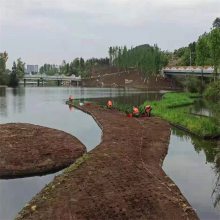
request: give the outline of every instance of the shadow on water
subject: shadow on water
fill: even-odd
[[[171,177],[180,189],[189,202],[196,211],[200,219],[220,219],[220,141],[207,141],[191,135],[189,135],[182,131],[172,127],[172,133],[171,133],[169,149],[168,154],[164,161],[163,168],[167,175]]]

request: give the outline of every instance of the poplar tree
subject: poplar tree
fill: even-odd
[[[214,81],[217,78],[218,74],[218,69],[220,66],[220,28],[214,28],[211,32],[209,37],[210,53],[211,54],[212,64],[214,68]]]

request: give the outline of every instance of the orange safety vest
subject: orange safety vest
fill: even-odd
[[[69,99],[69,101],[72,101],[73,100],[73,96],[70,96]]]
[[[152,106],[148,105],[145,107],[145,111],[147,112],[150,112],[152,108],[150,107]]]
[[[134,115],[138,115],[139,113],[139,109],[137,107],[133,107],[133,113]]]
[[[110,99],[107,103],[107,107],[109,108],[113,106],[111,105],[113,105],[111,100]]]

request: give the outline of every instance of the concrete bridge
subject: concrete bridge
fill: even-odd
[[[206,67],[198,66],[177,66],[175,67],[167,67],[163,69],[162,70],[162,74],[169,77],[170,76],[189,76],[206,77],[213,77],[214,68],[210,66],[204,66]]]
[[[46,81],[55,81],[57,82],[57,86],[61,86],[64,83],[69,83],[67,84],[72,85],[79,86],[81,81],[81,76],[77,77],[74,75],[70,76],[60,75],[50,76],[43,74],[36,74],[34,75],[25,75],[23,79],[24,85],[25,87],[27,83],[28,84],[34,84],[35,81],[36,83],[36,85],[39,86],[43,86]]]

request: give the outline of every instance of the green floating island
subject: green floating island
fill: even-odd
[[[182,107],[193,104],[195,102],[195,98],[201,97],[197,94],[185,93],[166,93],[163,97],[163,99],[159,101],[155,101],[151,102],[153,110],[153,115],[158,116],[166,120],[175,126],[186,131],[194,134],[203,138],[215,138],[220,137],[220,128],[218,122],[212,118],[199,116],[190,114],[186,109],[179,107]],[[141,111],[143,111],[145,105],[149,103],[145,102],[144,104],[140,106]]]

